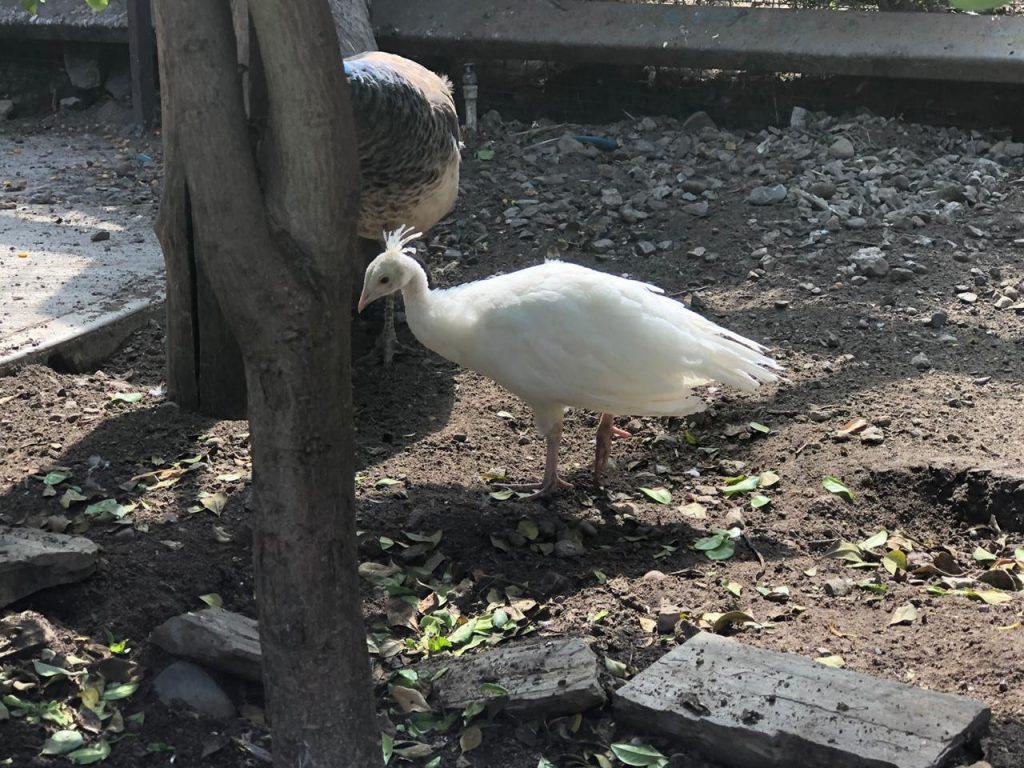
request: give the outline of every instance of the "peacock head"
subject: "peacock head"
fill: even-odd
[[[359,312],[374,301],[400,290],[413,278],[418,265],[411,255],[415,252],[415,248],[408,244],[420,237],[421,233],[408,226],[404,226],[389,233],[384,232],[385,250],[370,262],[365,272],[363,289],[358,304]]]

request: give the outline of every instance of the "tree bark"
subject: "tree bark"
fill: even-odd
[[[178,154],[173,137],[167,137],[165,128],[165,192],[156,228],[165,256],[167,276],[167,314],[166,337],[168,395],[184,409],[220,418],[240,419],[246,416],[246,379],[239,349],[204,271],[204,246],[191,227],[188,196],[181,182],[182,175],[176,167]],[[328,0],[342,55],[376,49],[370,18],[370,0]],[[258,93],[264,86],[256,75],[255,44],[249,45],[248,2],[241,0],[233,4],[238,60],[247,81],[244,93],[249,94],[248,84]],[[161,61],[161,81],[166,82],[165,66]],[[161,93],[166,114],[166,92]]]
[[[183,210],[191,215],[202,265],[230,328],[241,345],[247,384],[257,520],[254,553],[267,705],[273,736],[274,765],[281,768],[381,765],[356,567],[349,331],[348,268],[354,255],[358,170],[350,105],[328,7],[324,0],[251,0],[251,12],[267,85],[269,164],[260,174],[250,145],[228,0],[164,0],[156,5],[164,92],[165,136],[173,140],[178,172],[172,194],[184,189]]]
[[[371,0],[329,0],[331,10],[339,40],[339,46],[343,57],[364,51],[377,50],[371,20]]]

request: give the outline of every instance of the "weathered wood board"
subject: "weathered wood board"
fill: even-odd
[[[582,639],[574,638],[553,638],[504,646],[469,656],[442,659],[420,666],[421,673],[430,673],[444,666],[448,671],[435,682],[433,700],[446,708],[461,709],[476,701],[496,698],[495,694],[481,690],[481,685],[487,683],[497,684],[509,692],[503,712],[530,718],[581,712],[604,703],[606,696],[600,681],[597,656]]]
[[[767,768],[771,766],[827,765],[831,768],[939,768],[964,744],[979,735],[987,726],[991,712],[985,705],[964,697],[934,692],[845,670],[829,668],[806,657],[763,650],[703,632],[661,658],[614,694],[614,709],[620,722],[676,740],[720,763],[738,768]]]

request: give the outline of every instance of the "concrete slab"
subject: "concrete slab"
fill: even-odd
[[[133,330],[155,312],[164,298],[163,258],[152,227],[155,210],[153,191],[137,177],[155,173],[148,158],[125,158],[124,149],[112,140],[88,134],[66,135],[40,134],[22,137],[0,132],[0,375],[25,362],[58,362],[70,369],[95,366]]]
[[[978,738],[987,728],[991,712],[985,704],[960,696],[940,693],[845,670],[830,668],[803,656],[764,650],[708,633],[700,633],[670,652],[615,693],[614,708],[618,721],[679,741],[719,763],[737,768],[816,765],[837,768],[939,768],[948,764],[961,746]]]

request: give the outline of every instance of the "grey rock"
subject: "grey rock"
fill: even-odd
[[[807,191],[816,196],[826,200],[832,199],[836,192],[836,188],[835,184],[829,181],[819,181],[810,185]]]
[[[915,274],[912,269],[901,267],[896,267],[891,269],[889,273],[890,279],[896,282],[906,282],[912,280]]]
[[[843,578],[833,578],[826,581],[824,585],[824,590],[826,594],[832,597],[842,597],[852,593],[853,585],[850,580]]]
[[[480,122],[485,131],[492,133],[501,129],[503,125],[503,121],[501,115],[497,110],[491,109],[486,112],[481,119]]]
[[[2,99],[0,102],[0,120],[4,120],[9,118],[13,112],[14,108],[14,101],[7,99]]]
[[[71,50],[65,50],[64,55],[65,70],[72,85],[83,90],[88,90],[99,88],[103,82],[102,73],[98,59],[90,54]]]
[[[872,425],[864,429],[859,436],[862,443],[869,445],[879,445],[883,443],[885,438],[884,431],[879,427]]]
[[[614,247],[614,242],[607,238],[604,238],[593,241],[591,244],[591,249],[597,253],[606,253]]]
[[[933,328],[942,328],[948,321],[948,314],[944,311],[940,310],[932,314],[929,320],[929,325]]]
[[[752,205],[763,206],[776,204],[785,200],[787,196],[787,189],[782,183],[769,186],[760,186],[751,190],[748,200]]]
[[[890,270],[889,264],[880,248],[872,246],[859,249],[849,257],[850,262],[854,264],[860,273],[865,275],[875,277],[884,277]]]
[[[585,150],[584,145],[580,142],[570,133],[566,132],[559,139],[556,145],[559,152],[565,154],[580,153]]]
[[[705,111],[699,111],[690,115],[684,122],[682,126],[682,131],[688,133],[699,133],[705,129],[718,130],[717,126],[711,117]]]
[[[97,568],[99,547],[88,538],[46,532],[35,529],[0,526],[0,608],[26,596],[47,588],[77,582],[91,575]]]
[[[601,191],[601,201],[605,206],[617,208],[623,205],[623,197],[616,188],[608,188]]]
[[[683,206],[682,210],[691,215],[699,217],[706,217],[709,213],[709,203],[706,201],[698,201],[700,202],[691,203]]]
[[[931,363],[928,357],[922,351],[912,357],[910,362],[918,369],[923,371],[931,368]]]
[[[656,252],[657,248],[654,244],[649,241],[640,241],[636,244],[639,250],[643,255],[650,255]]]
[[[154,680],[153,688],[161,702],[167,707],[174,708],[183,706],[204,715],[217,719],[228,719],[234,717],[236,712],[234,704],[214,679],[202,668],[188,662],[176,661],[163,670]]]
[[[1002,310],[1008,308],[1014,304],[1014,299],[1008,296],[1004,295],[998,298],[994,303],[995,308]]]
[[[830,146],[829,151],[830,156],[839,159],[845,159],[852,158],[855,153],[855,148],[851,141],[845,137],[840,137]]]
[[[1024,157],[1024,143],[1014,142],[1006,142],[1003,147],[1003,152],[1007,157],[1016,158]]]
[[[978,299],[978,295],[976,293],[968,291],[964,291],[957,294],[957,298],[962,302],[966,304],[972,304],[976,303]]]
[[[70,96],[60,99],[59,105],[62,110],[82,110],[87,106],[84,100],[76,96]]]
[[[167,653],[201,663],[209,667],[257,682],[261,680],[261,650],[257,623],[254,619],[220,608],[208,608],[171,617],[151,633],[151,641]]]
[[[132,85],[130,73],[130,69],[126,66],[118,66],[111,70],[104,82],[103,87],[106,92],[114,99],[118,101],[126,101],[130,100],[132,93]]]
[[[790,122],[790,126],[794,128],[803,128],[807,127],[810,113],[804,107],[794,106],[791,113]]]
[[[656,620],[656,629],[658,634],[665,635],[674,633],[675,629],[681,618],[682,610],[676,607],[667,607],[659,610]]]

